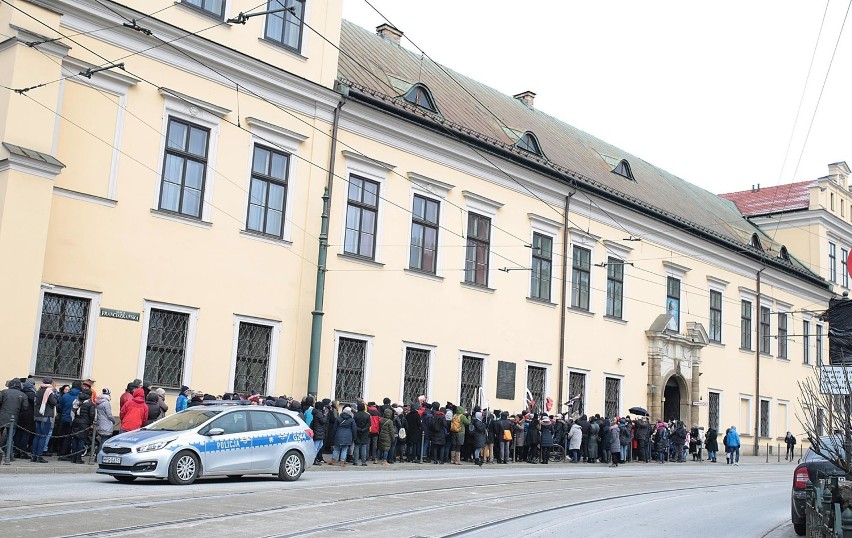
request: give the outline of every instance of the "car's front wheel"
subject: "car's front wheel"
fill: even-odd
[[[300,452],[292,450],[285,454],[281,461],[279,468],[278,478],[287,481],[297,481],[305,469],[304,459]]]
[[[188,485],[194,483],[199,475],[200,467],[200,463],[196,455],[189,451],[184,451],[177,454],[172,460],[169,466],[168,480],[171,484],[178,485]]]

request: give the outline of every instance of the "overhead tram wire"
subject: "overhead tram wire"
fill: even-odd
[[[240,85],[240,89],[245,89],[250,94],[272,105],[307,125],[318,132],[332,136],[277,104],[263,97]],[[282,147],[275,142],[264,138],[237,124],[232,121],[225,118],[220,118],[225,122],[230,124],[282,150],[287,151],[287,149]],[[49,25],[14,5],[10,4],[8,0],[0,0],[0,2],[8,4],[13,8],[42,25],[49,28],[64,38],[69,39],[65,35],[54,29]],[[292,156],[304,161],[324,172],[331,173],[335,177],[348,184],[350,179],[338,175],[331,172],[322,166],[313,162],[306,158],[296,154],[292,154]],[[197,59],[175,47],[173,47],[184,55],[216,73],[235,84],[231,79]],[[106,62],[110,63],[110,60],[95,51],[76,41],[70,39],[68,40],[78,45]],[[491,249],[493,255],[504,260],[509,263],[522,267],[523,265]],[[411,210],[392,201],[379,195],[379,197],[392,206],[397,207],[410,214]],[[160,86],[137,74],[127,71],[144,82],[160,90]],[[438,226],[451,234],[465,239],[466,237],[462,234],[443,226]],[[340,141],[340,143],[368,159],[375,160],[364,154],[358,150]],[[507,234],[528,244],[527,242],[495,226],[491,227],[503,231]],[[413,181],[397,172],[393,172],[412,183]],[[189,104],[193,104],[179,96],[173,95],[177,99],[183,100]],[[171,45],[171,42],[164,42],[164,44]],[[154,35],[155,38],[163,40]]]
[[[427,58],[447,76],[461,88],[504,127],[509,128],[488,106],[483,103],[440,64],[436,62],[420,47],[407,35],[403,35],[421,54]],[[598,207],[603,212],[617,225],[632,236],[634,235],[615,218],[594,201],[592,196],[586,193],[591,203]],[[364,0],[377,14],[389,24],[396,28],[394,24],[368,0]],[[486,160],[494,167],[512,180],[518,183],[517,180],[494,163],[487,159]],[[383,81],[370,70],[365,68],[347,53],[347,56],[358,64],[367,72],[388,86],[387,82]],[[613,251],[604,243],[600,239],[595,239],[596,242],[602,244],[608,253],[613,254],[617,257],[621,257],[618,253]],[[574,222],[567,216],[565,216],[566,220],[578,228],[583,230],[583,227]],[[576,190],[578,182],[576,178],[570,178]],[[706,261],[687,254],[688,257],[706,263]],[[690,231],[690,228],[686,226],[682,227],[674,226],[686,231]],[[536,196],[541,201],[553,209],[553,206]],[[749,252],[740,249],[739,254]],[[346,53],[337,47],[341,52]],[[644,270],[650,273],[652,271]],[[658,276],[664,276],[659,273]]]
[[[835,43],[830,59],[828,67],[819,92],[817,101],[807,129],[805,137],[792,176],[792,180],[794,181],[803,157],[819,107],[833,64],[839,44],[843,34],[850,10],[852,7],[852,0],[850,0],[847,5],[842,24]],[[781,219],[779,216],[773,235],[773,241],[780,225]],[[785,206],[789,198],[790,190],[788,190],[783,206]]]

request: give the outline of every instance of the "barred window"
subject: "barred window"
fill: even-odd
[[[718,291],[712,290],[710,292],[710,298],[709,339],[714,342],[721,343],[722,337],[722,293]]]
[[[618,416],[619,412],[621,380],[619,378],[605,377],[605,394],[604,411],[606,417],[611,418]]]
[[[482,286],[488,286],[488,274],[489,264],[491,219],[474,213],[469,213],[468,224],[468,231],[465,266],[465,282]]]
[[[225,0],[182,0],[182,3],[196,7],[201,10],[220,18],[224,18]]]
[[[759,426],[760,430],[760,437],[770,437],[770,401],[766,400],[760,400],[760,422]]]
[[[760,309],[760,353],[770,354],[770,340],[771,336],[770,331],[770,323],[771,315],[770,308],[761,306]]]
[[[75,378],[81,378],[86,341],[90,301],[83,298],[67,296],[51,293],[44,293],[37,351],[35,374]]]
[[[715,429],[718,433],[719,429],[720,409],[720,393],[711,391],[709,394],[709,427]]]
[[[532,398],[535,403],[535,408],[540,412],[545,411],[544,403],[546,384],[546,368],[534,366],[527,366],[527,388],[532,396]]]
[[[204,192],[210,130],[202,127],[170,117],[168,123],[159,205],[160,209],[200,219],[202,215],[202,203]]]
[[[169,388],[179,388],[182,384],[186,350],[189,314],[157,309],[150,309],[144,373],[143,379],[155,386]]]
[[[439,202],[419,195],[414,195],[412,214],[412,221],[409,268],[434,274],[436,273],[437,259],[439,219]]]
[[[361,178],[353,175],[349,178],[348,200],[344,249],[345,253],[373,259],[375,255],[379,193],[379,186],[377,182]]]
[[[420,395],[427,395],[428,385],[430,351],[418,348],[406,347],[405,362],[405,370],[403,386],[403,403],[408,404],[415,402]]]
[[[582,414],[584,411],[584,403],[586,391],[586,374],[575,372],[569,372],[569,391],[568,398],[572,399],[578,396],[579,397],[575,404],[571,407],[571,412],[578,412]]]
[[[591,250],[577,246],[573,246],[572,254],[572,275],[571,306],[579,309],[588,311],[590,307],[590,286]]]
[[[778,357],[784,359],[788,359],[788,325],[787,327],[788,320],[788,316],[785,312],[778,315],[778,329],[777,333],[778,349]]]
[[[300,51],[302,38],[305,0],[268,0],[267,11],[279,10],[283,8],[292,8],[293,11],[281,11],[267,14],[265,32],[265,37],[275,43],[298,52]]]
[[[271,346],[272,326],[241,322],[239,324],[233,391],[247,393],[254,390],[261,394],[266,394]]]
[[[537,233],[533,233],[532,256],[531,283],[530,297],[550,302],[551,296],[552,254],[553,239],[551,237]]]
[[[741,300],[741,341],[740,348],[746,350],[752,350],[752,305],[751,301]]]
[[[477,357],[463,356],[461,370],[461,383],[459,399],[459,404],[469,409],[472,408],[472,403],[478,402],[478,392],[482,384],[484,359]]]
[[[365,397],[363,393],[367,342],[352,338],[340,337],[338,343],[334,398],[342,402],[353,403],[359,398]]]
[[[606,315],[612,317],[622,319],[623,295],[624,267],[624,261],[613,257],[609,257],[607,263],[607,292]]]
[[[249,203],[246,229],[252,231],[278,238],[283,237],[289,156],[282,152],[256,145],[253,152]]]

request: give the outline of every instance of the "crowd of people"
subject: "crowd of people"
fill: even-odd
[[[424,395],[409,403],[394,403],[386,397],[381,404],[362,400],[346,403],[325,399],[261,396],[255,391],[243,393],[208,394],[182,386],[176,401],[175,412],[214,401],[245,400],[247,404],[283,407],[299,414],[312,430],[316,453],[314,465],[330,464],[339,466],[395,463],[470,464],[547,463],[558,460],[573,463],[604,463],[612,467],[631,462],[683,462],[688,460],[716,462],[719,449],[719,433],[715,428],[687,427],[680,421],[650,421],[648,417],[611,417],[574,413],[552,413],[534,408],[517,413],[435,402],[428,403]],[[15,416],[14,452],[10,457],[30,458],[32,462],[46,463],[45,454],[57,455],[60,460],[82,463],[82,455],[94,439],[97,446],[114,434],[136,430],[165,416],[169,408],[165,401],[165,390],[136,379],[128,384],[119,399],[119,419],[113,416],[110,388],[95,389],[91,378],[57,388],[51,377],[43,377],[40,384],[29,378],[9,380],[0,395],[0,447],[5,447],[11,420]],[[728,465],[739,465],[740,436],[733,425],[721,436]]]

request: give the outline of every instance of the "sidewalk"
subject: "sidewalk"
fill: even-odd
[[[0,477],[5,475],[42,474],[82,474],[95,473],[98,464],[88,464],[88,458],[83,459],[86,463],[80,464],[58,461],[56,457],[47,457],[48,464],[33,463],[27,459],[17,459],[8,465],[0,465]],[[371,470],[403,470],[435,468],[440,467],[425,463],[421,464],[398,463],[388,466],[370,464],[366,467],[347,465],[344,470],[361,472]],[[740,466],[766,465],[789,466],[791,473],[797,462],[778,461],[776,456],[770,456],[768,465],[766,461],[766,456],[740,456]],[[706,461],[701,463],[689,461],[679,465],[685,467],[697,465],[719,467],[726,467],[723,459],[715,464]],[[318,466],[309,465],[307,471],[338,471],[340,467],[332,467],[328,465]],[[645,465],[640,463],[623,464],[624,469],[637,465]],[[595,464],[605,469],[606,464]],[[586,468],[587,464],[576,464]],[[667,462],[667,466],[677,464]],[[573,467],[570,463],[565,467]],[[465,466],[472,465],[465,462]],[[518,466],[525,465],[520,462]],[[647,465],[654,465],[653,462]],[[498,468],[501,466],[492,466]]]

